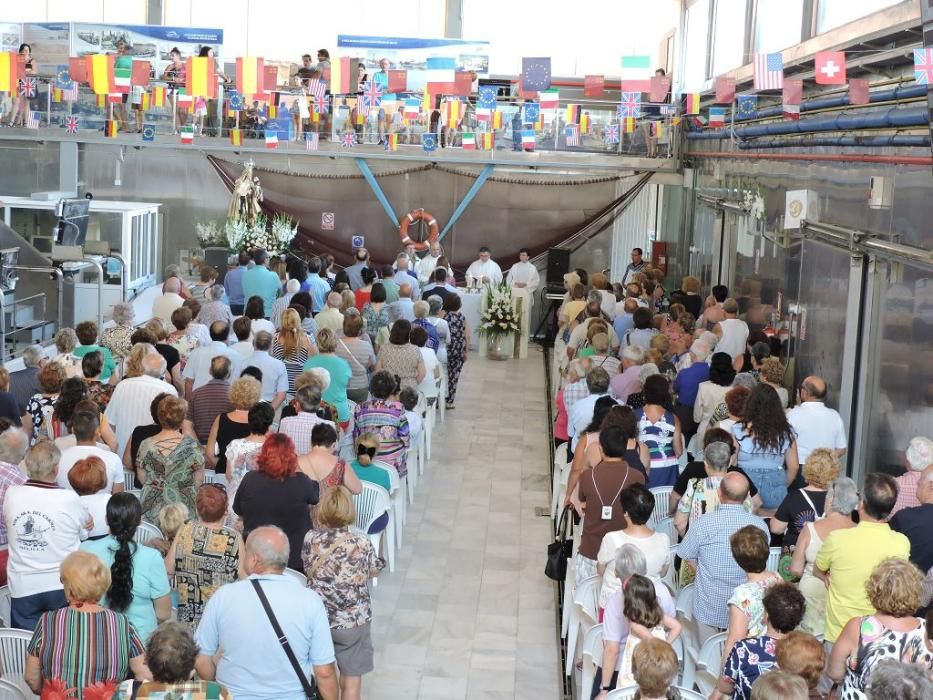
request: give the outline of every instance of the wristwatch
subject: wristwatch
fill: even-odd
[[[610,691],[613,689],[611,684],[609,685],[605,685],[600,687],[600,690],[603,691]]]

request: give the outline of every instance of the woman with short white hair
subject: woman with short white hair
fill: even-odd
[[[905,451],[905,460],[906,473],[896,478],[898,493],[897,500],[892,512],[892,516],[904,508],[915,507],[920,505],[916,492],[921,473],[925,470],[927,466],[933,465],[933,440],[920,436],[911,439]]]
[[[130,338],[135,329],[134,324],[135,311],[133,305],[127,302],[120,302],[113,306],[112,315],[114,325],[104,330],[101,335],[100,345],[110,350],[114,359],[118,361],[123,359],[130,353],[132,346]]]

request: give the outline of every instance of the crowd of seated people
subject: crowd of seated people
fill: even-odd
[[[363,250],[356,287],[325,258],[292,264],[285,282],[270,268],[265,251],[256,251],[217,283],[217,271],[203,267],[199,284],[188,285],[172,267],[148,319],[139,319],[129,303],[113,308],[113,325],[102,331],[90,320],[58,332],[52,356],[36,345],[27,349],[21,371],[0,370],[0,571],[11,596],[8,625],[31,632],[21,682],[42,697],[169,697],[242,698],[303,697],[312,680],[321,698],[359,700],[363,676],[374,669],[369,583],[385,567],[387,536],[377,552],[368,536],[386,531],[392,508],[361,524],[353,497],[369,488],[406,490],[409,463],[440,400],[452,407],[467,342],[457,295],[430,295],[411,304],[418,277],[396,285],[413,312],[386,303],[386,290]],[[404,264],[389,276],[402,280]],[[304,670],[299,678],[288,655]],[[444,383],[453,360],[453,382]]]
[[[605,698],[614,688],[640,688],[640,698],[675,697],[679,678],[710,698],[933,698],[933,440],[920,435],[904,446],[905,473],[897,478],[871,469],[859,485],[845,475],[846,433],[841,415],[829,406],[830,388],[821,376],[788,376],[782,343],[765,323],[761,304],[750,298],[731,299],[728,288],[717,284],[703,300],[700,280],[687,276],[670,292],[663,272],[643,260],[637,248],[621,282],[609,290],[604,273],[568,272],[552,369],[555,459],[562,491],[557,502],[579,516],[578,537],[563,599],[573,606],[575,586],[596,587],[596,608],[570,624],[601,624],[603,651],[592,687],[579,688],[578,698]],[[723,651],[715,663],[699,658],[704,642],[718,643]],[[713,680],[693,674],[699,661]],[[641,659],[650,659],[651,673],[639,669]]]

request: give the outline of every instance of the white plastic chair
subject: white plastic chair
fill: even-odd
[[[419,396],[419,402],[415,409],[423,418],[423,427],[425,455],[427,459],[431,459],[431,446],[433,427],[433,421],[431,409],[427,404],[427,399],[422,392]]]
[[[0,679],[0,700],[29,700],[29,697],[21,688],[11,681],[4,679]],[[37,696],[31,695],[33,698]]]
[[[727,632],[722,632],[713,635],[703,643],[697,655],[695,685],[706,698],[715,688],[721,675],[721,667],[725,644],[728,634]]]
[[[439,416],[441,423],[444,423],[446,418],[446,397],[447,393],[448,379],[445,365],[441,365],[441,370],[440,387],[437,401]]]
[[[204,470],[203,483],[206,484],[210,484],[214,483],[221,484],[225,486],[227,485],[226,474],[218,474],[212,470]]]
[[[141,522],[137,528],[134,538],[138,544],[146,544],[156,538],[162,538],[163,534],[159,527],[153,524],[146,522]]]
[[[135,473],[131,471],[124,470],[123,476],[124,490],[127,491],[131,491],[135,490],[135,485],[134,481],[135,477]]]
[[[561,511],[561,506],[564,500],[565,495],[570,473],[572,468],[572,463],[566,463],[560,458],[560,464],[555,464],[552,488],[553,492],[552,497],[551,509],[552,517],[557,518]],[[561,453],[564,451],[559,449],[558,452]]]
[[[353,495],[353,499],[357,516],[357,526],[370,540],[378,555],[382,550],[383,534],[389,539],[386,543],[385,550],[390,572],[394,572],[394,555],[395,521],[391,499],[388,492],[381,486],[368,482],[362,482],[363,490],[361,494]],[[386,528],[378,533],[368,534],[369,527],[384,513],[388,513],[389,518]]]
[[[5,627],[11,627],[11,594],[8,586],[6,585],[0,587],[0,619]]]
[[[576,658],[577,646],[581,627],[588,627],[598,624],[598,593],[602,578],[599,574],[585,579],[576,586],[573,595],[572,607],[568,630],[565,675],[570,676],[573,670]]]
[[[418,483],[418,456],[416,448],[410,444],[406,454],[407,474],[405,488],[407,493],[408,503],[414,505],[414,496]]]
[[[610,691],[607,696],[607,700],[631,700],[635,697],[638,687],[634,685],[624,688]],[[706,700],[706,696],[681,686],[673,686],[682,700]]]
[[[603,654],[602,623],[588,629],[584,635],[582,645],[582,671],[579,698],[588,698],[592,688],[596,672],[602,663]]]
[[[782,547],[770,547],[770,551],[767,563],[766,569],[773,572],[778,572],[780,558],[782,551]]]
[[[35,697],[28,688],[24,679],[26,652],[27,647],[33,635],[32,631],[17,629],[0,629],[0,665],[2,665],[3,677],[14,685],[27,697]]]
[[[300,571],[290,568],[286,568],[283,573],[298,580],[303,586],[307,586],[307,578],[305,574]]]
[[[400,479],[397,470],[392,466],[383,462],[375,461],[372,466],[382,469],[387,473],[390,483],[389,495],[392,503],[395,517],[395,546],[400,550],[403,542],[403,528],[407,521],[407,504],[404,491],[401,490]],[[411,475],[411,467],[409,467],[409,474],[408,479]]]
[[[124,493],[128,493],[134,495],[137,499],[141,501],[142,491],[142,489],[125,489]]]
[[[669,515],[669,501],[673,488],[672,486],[663,486],[650,489],[655,501],[655,507],[646,525],[653,529],[658,522]]]
[[[661,579],[675,595],[679,589],[679,572],[675,564],[675,557],[678,545],[672,544],[669,550],[668,563],[667,571]]]
[[[653,527],[656,532],[665,533],[668,535],[670,542],[672,546],[678,543],[680,538],[672,517],[668,516],[659,520]]]

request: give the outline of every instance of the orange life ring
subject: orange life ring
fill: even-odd
[[[402,219],[399,230],[400,239],[404,245],[413,245],[417,251],[423,251],[428,250],[430,244],[438,240],[439,234],[439,226],[435,217],[428,212],[422,209],[416,209],[409,213]],[[409,226],[417,220],[421,220],[427,223],[429,230],[428,240],[425,242],[414,241],[408,234]]]

